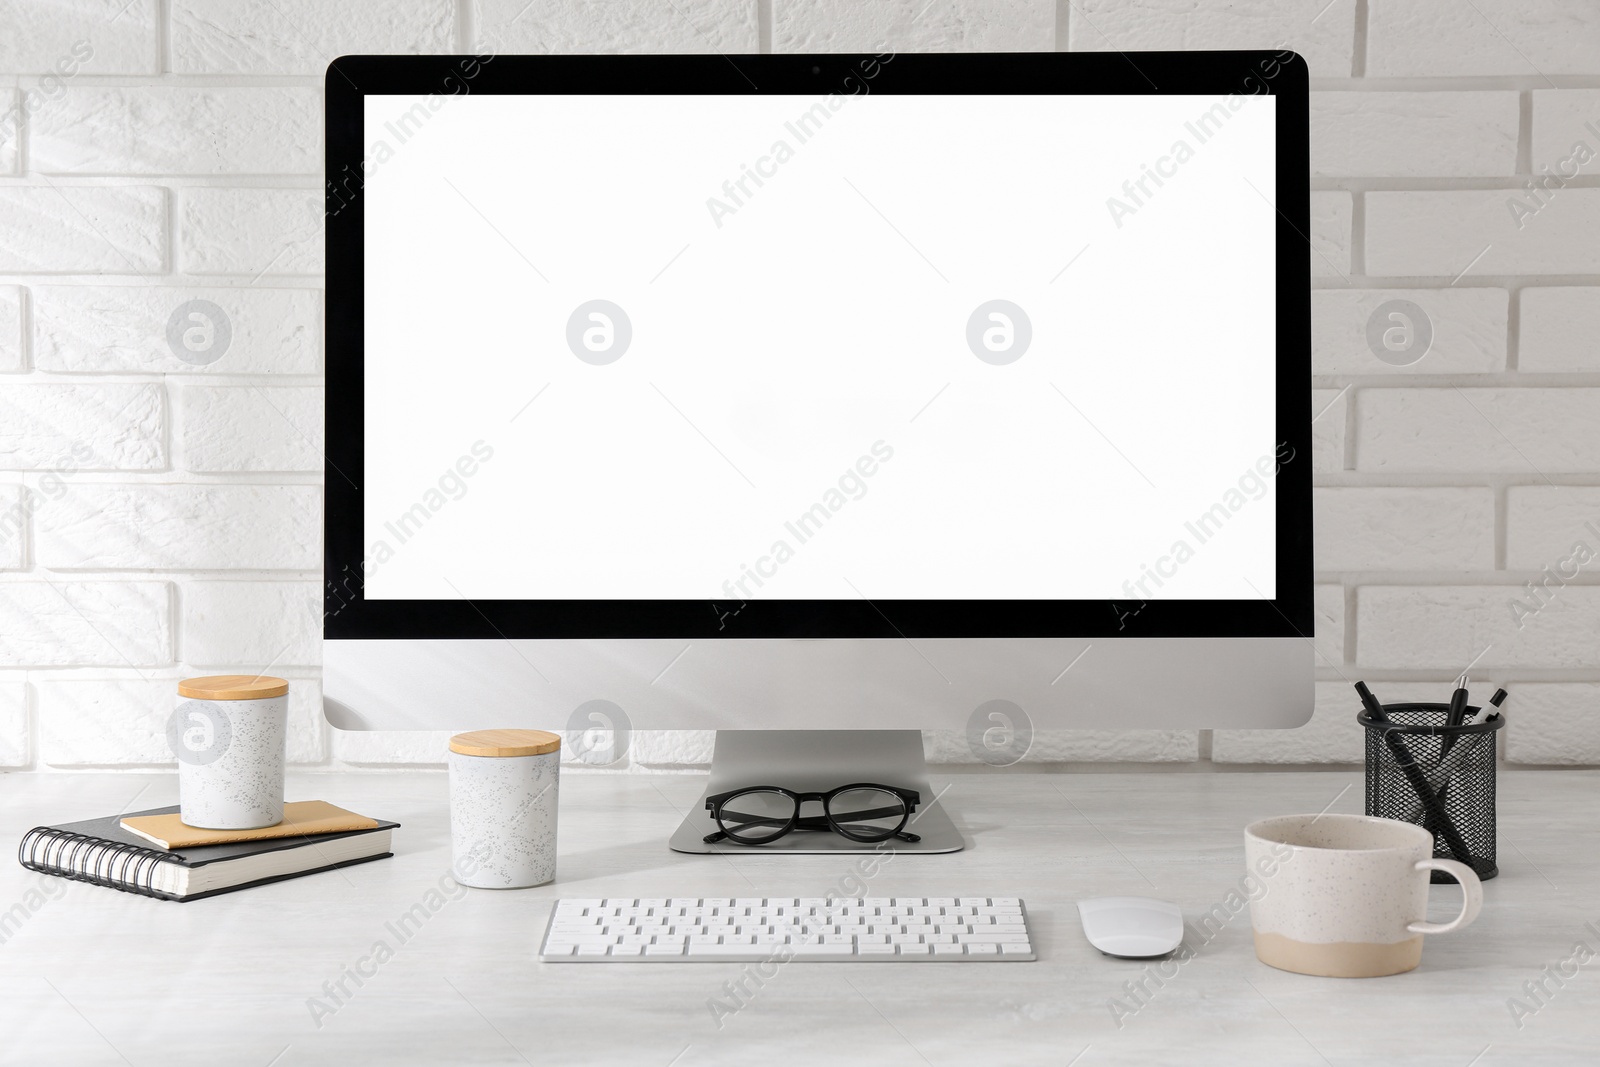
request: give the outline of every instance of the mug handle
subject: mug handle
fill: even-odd
[[[1478,916],[1482,903],[1481,881],[1469,866],[1454,860],[1433,858],[1419,861],[1414,865],[1414,870],[1418,872],[1437,870],[1445,872],[1459,883],[1463,892],[1463,904],[1461,912],[1455,919],[1445,923],[1419,921],[1408,924],[1407,931],[1419,934],[1441,934],[1455,931],[1469,925]]]

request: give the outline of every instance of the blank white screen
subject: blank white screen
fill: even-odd
[[[1015,599],[1246,598],[1275,596],[1275,501],[1270,470],[1275,447],[1274,106],[1273,98],[877,95],[847,97],[499,96],[367,97],[365,215],[365,594],[372,599]],[[568,318],[596,298],[620,306],[632,328],[627,350],[601,366],[568,347]],[[1014,363],[987,362],[968,345],[969,317],[997,298],[1023,309],[1032,339]],[[993,343],[1005,344],[1005,321],[984,319]],[[605,320],[586,320],[592,343],[605,344]]]

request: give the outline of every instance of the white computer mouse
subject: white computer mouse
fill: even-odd
[[[1106,897],[1078,901],[1078,906],[1085,935],[1091,945],[1110,956],[1126,958],[1146,958],[1163,956],[1177,949],[1184,937],[1183,916],[1178,906],[1166,901],[1135,897]]]

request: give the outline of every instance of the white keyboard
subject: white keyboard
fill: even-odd
[[[1036,959],[1022,901],[1017,898],[964,897],[947,898],[650,898],[561,899],[556,902],[538,958],[546,962],[735,962],[756,960],[885,961],[1031,961]]]

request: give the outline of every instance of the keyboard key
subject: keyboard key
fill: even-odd
[[[684,953],[682,944],[666,943],[655,943],[644,946],[644,954],[651,957],[662,956],[680,956]]]
[[[961,955],[964,951],[963,946],[956,944],[935,943],[931,946],[934,955],[938,956],[949,955]]]
[[[580,957],[600,956],[601,957],[606,956],[609,950],[609,946],[601,945],[579,945],[576,949],[576,955]]]
[[[900,944],[896,946],[900,954],[904,956],[927,956],[931,954],[933,946],[924,944]]]
[[[589,945],[608,946],[617,942],[617,938],[605,935],[576,935],[556,934],[552,933],[548,942],[553,945],[573,945],[582,946]]]
[[[967,944],[965,947],[968,954],[975,955],[998,955],[998,946],[991,944],[983,944]]]
[[[639,957],[644,953],[646,945],[638,944],[625,944],[614,946],[610,949],[610,957]]]
[[[793,954],[797,958],[820,957],[848,957],[854,955],[854,948],[848,945],[810,944],[792,945]]]
[[[1002,955],[1019,954],[1032,954],[1032,950],[1031,945],[1024,943],[1008,943],[1000,945]]]

